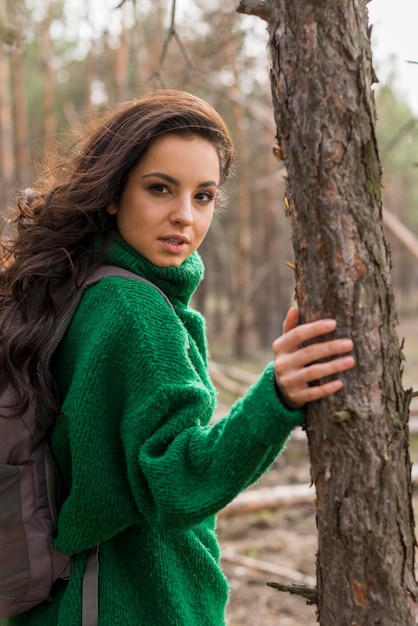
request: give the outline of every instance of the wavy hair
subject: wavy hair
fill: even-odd
[[[173,134],[203,137],[215,147],[219,156],[221,184],[231,175],[235,151],[229,131],[219,115],[208,103],[186,92],[173,90],[156,90],[137,100],[122,104],[88,126],[86,134],[73,147],[61,164],[45,170],[38,186],[24,192],[18,200],[12,216],[13,236],[0,243],[0,370],[3,385],[10,381],[18,394],[16,410],[24,410],[29,402],[29,392],[32,387],[48,407],[54,408],[52,389],[45,388],[38,379],[37,370],[56,323],[73,298],[76,291],[91,271],[103,262],[110,231],[115,228],[115,217],[107,212],[107,206],[120,200],[130,172],[140,162],[153,142],[162,135]],[[102,237],[104,247],[92,255],[92,241],[98,234]],[[30,386],[22,373],[29,372]]]

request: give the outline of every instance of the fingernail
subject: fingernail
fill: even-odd
[[[343,339],[345,340],[342,340],[340,345],[343,350],[348,350],[352,349],[353,345],[352,341],[348,339]]]
[[[325,329],[330,331],[331,330],[335,329],[336,325],[336,321],[334,320],[329,320],[325,322]]]

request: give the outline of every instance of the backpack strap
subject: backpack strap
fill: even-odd
[[[52,356],[57,348],[70,324],[78,305],[85,290],[106,277],[125,277],[135,279],[151,285],[163,296],[170,308],[174,311],[174,307],[164,292],[150,281],[128,270],[112,265],[104,265],[92,272],[79,289],[67,310],[58,322],[53,336],[48,346],[45,356],[42,360],[37,374],[45,380],[52,376],[49,367]],[[92,547],[89,552],[82,581],[82,619],[81,626],[98,626],[99,602],[98,592],[99,570],[99,545]],[[50,425],[51,418],[43,408],[40,402],[36,402],[35,408],[39,424],[46,430]]]
[[[108,277],[126,277],[135,279],[145,283],[151,286],[159,292],[164,298],[174,312],[174,308],[171,302],[165,293],[156,285],[143,277],[123,268],[112,265],[103,265],[91,273],[90,275],[83,284],[81,289],[83,291],[90,286],[98,282],[103,278]]]
[[[99,595],[98,591],[99,571],[99,545],[98,545],[91,548],[88,555],[82,582],[82,617],[81,626],[98,626]]]

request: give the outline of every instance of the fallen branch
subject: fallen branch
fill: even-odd
[[[234,366],[227,365],[212,361],[213,366],[222,371],[224,375],[236,381],[244,384],[249,386],[254,384],[259,378],[259,374],[255,374],[241,368]]]
[[[246,568],[267,573],[276,575],[280,578],[292,581],[301,585],[305,585],[314,586],[316,583],[315,578],[287,567],[264,561],[250,557],[238,554],[228,549],[223,549],[221,553],[222,560],[237,564]]]
[[[228,392],[240,397],[244,396],[247,390],[247,386],[238,383],[230,378],[224,374],[219,366],[215,362],[211,361],[209,364],[209,372],[213,382],[217,387],[222,389]]]
[[[267,488],[259,488],[246,491],[240,494],[230,503],[225,508],[220,511],[219,516],[226,517],[235,515],[246,514],[262,510],[273,509],[283,506],[288,506],[311,501],[313,504],[315,497],[315,491],[308,484],[297,484],[293,485],[283,485]]]

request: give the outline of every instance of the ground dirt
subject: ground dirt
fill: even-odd
[[[312,499],[307,502],[258,512],[218,518],[218,536],[224,552],[250,557],[254,560],[288,567],[307,576],[314,577],[317,539],[315,519],[314,488],[312,488]],[[221,564],[229,582],[231,591],[227,614],[228,626],[313,626],[317,623],[315,606],[307,605],[304,599],[269,587],[266,583],[273,581],[288,584],[292,582],[276,575],[224,559]],[[290,440],[284,453],[254,489],[262,487],[298,483],[310,484],[308,453],[306,439],[298,437],[296,432],[294,437]],[[409,319],[400,324],[400,336],[405,338],[404,350],[406,358],[404,380],[404,386],[418,388],[418,321]],[[418,438],[411,438],[411,459],[418,464]],[[414,502],[416,520],[418,513],[418,493]]]
[[[226,553],[231,551],[239,555],[249,556],[255,560],[284,566],[313,577],[315,573],[316,532],[315,523],[314,488],[311,502],[252,513],[218,518],[218,533],[222,548]],[[266,583],[272,581],[284,583],[292,582],[264,571],[259,571],[250,567],[224,560],[221,565],[229,581],[231,592],[228,610],[228,626],[308,626],[316,623],[315,608],[307,605],[303,599],[268,587]],[[258,487],[304,482],[309,484],[309,470],[306,441],[290,441],[287,448],[274,466],[261,480]]]

